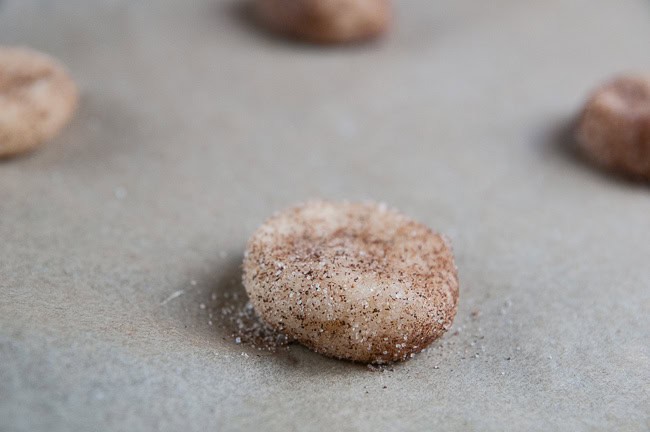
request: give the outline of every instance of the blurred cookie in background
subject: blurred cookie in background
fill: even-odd
[[[56,60],[45,54],[26,48],[0,46],[0,158],[8,157],[32,150],[53,137],[70,121],[76,109],[78,101],[78,92],[75,84],[64,67]]]
[[[592,161],[608,170],[640,179],[650,180],[650,74],[619,76],[596,89],[586,103],[579,120],[577,134],[578,145],[584,154]]]
[[[376,37],[386,32],[390,25],[392,17],[391,6],[389,0],[255,0],[255,11],[256,15],[263,25],[275,32],[290,37],[311,42],[328,44],[361,41]]]

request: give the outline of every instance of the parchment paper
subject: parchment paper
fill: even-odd
[[[565,430],[648,430],[650,426],[650,188],[595,171],[573,154],[568,126],[591,88],[619,71],[650,70],[650,3],[644,0],[396,1],[396,26],[388,37],[374,44],[323,48],[289,42],[257,30],[240,4],[230,1],[0,0],[0,43],[26,45],[51,54],[66,63],[82,91],[81,108],[71,125],[38,153],[0,163],[0,430],[9,431],[402,430]],[[220,314],[224,292],[241,295],[239,265],[247,237],[271,212],[311,197],[382,200],[451,237],[462,282],[460,308],[454,327],[441,341],[409,362],[381,371],[322,357],[297,345],[271,354],[236,342]]]

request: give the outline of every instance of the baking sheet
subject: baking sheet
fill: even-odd
[[[650,4],[643,0],[397,2],[395,31],[378,43],[339,48],[311,47],[268,36],[251,25],[240,3],[228,1],[68,1],[0,0],[0,43],[26,45],[50,53],[67,64],[82,91],[81,107],[71,126],[38,153],[0,163],[0,430],[137,430],[647,430],[650,426],[650,246],[648,186],[619,180],[589,168],[568,149],[571,139],[566,127],[591,88],[618,71],[650,69]],[[446,234],[453,240],[461,281],[460,309],[453,328],[443,339],[411,361],[380,371],[322,357],[296,345],[272,354],[236,342],[220,310],[225,293],[240,294],[239,265],[247,237],[271,212],[311,197],[381,200]]]

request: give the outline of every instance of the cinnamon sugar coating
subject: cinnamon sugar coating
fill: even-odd
[[[257,312],[267,323],[310,348],[327,356],[367,363],[385,363],[405,360],[426,347],[450,327],[456,313],[459,289],[457,271],[449,244],[438,234],[398,212],[377,204],[313,201],[284,211],[270,218],[255,232],[249,241],[244,261],[243,283]]]
[[[318,43],[339,43],[355,41],[371,38],[377,36],[386,31],[390,24],[392,14],[389,0],[256,0],[255,6],[258,17],[262,23],[272,30],[292,37]]]
[[[19,48],[0,47],[0,158],[10,156],[31,150],[54,136],[68,123],[76,108],[78,99],[76,86],[63,67],[54,59],[46,55],[29,49]]]
[[[593,161],[607,169],[635,177],[650,179],[650,74],[643,76],[622,76],[607,83],[596,90],[586,104],[578,124],[578,142],[585,155]]]

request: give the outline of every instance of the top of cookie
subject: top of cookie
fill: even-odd
[[[329,277],[354,283],[364,277],[365,286],[389,285],[394,284],[413,286],[426,295],[430,294],[432,272],[447,267],[447,262],[439,260],[448,246],[443,238],[425,226],[396,211],[388,209],[385,205],[369,203],[350,203],[338,204],[325,201],[312,201],[274,216],[264,224],[254,236],[254,241],[248,251],[255,253],[260,246],[266,248],[264,257],[267,270],[273,274],[290,264],[292,269],[309,271],[312,279]]]
[[[645,76],[641,75],[633,75],[620,77],[607,83],[597,90],[592,97],[591,105],[592,110],[596,107],[613,111],[623,113],[627,116],[650,116],[650,75]]]

